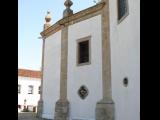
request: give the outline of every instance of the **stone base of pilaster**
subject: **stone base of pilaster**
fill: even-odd
[[[38,101],[37,111],[37,115],[35,115],[39,118],[42,118],[43,108],[43,101],[41,100]]]
[[[56,103],[55,108],[54,120],[69,120],[69,102],[67,100],[63,101],[62,100],[58,100]]]
[[[98,102],[97,101],[96,108],[96,120],[114,120],[115,116],[114,112],[115,114],[115,109],[114,102],[111,100],[102,100]]]

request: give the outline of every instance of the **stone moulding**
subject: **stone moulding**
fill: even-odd
[[[105,3],[106,2],[102,2],[96,5],[81,11],[74,14],[68,17],[65,17],[60,20],[51,26],[47,29],[43,31],[40,33],[43,38],[46,38],[58,31],[62,29],[64,27],[68,25],[71,25],[84,20],[87,19],[91,18],[92,17],[102,13],[102,8],[104,7]]]

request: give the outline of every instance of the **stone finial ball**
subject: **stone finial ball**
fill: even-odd
[[[49,11],[47,11],[47,14],[45,18],[46,22],[50,22],[51,20],[51,16]]]
[[[64,4],[66,7],[71,7],[73,4],[74,3],[70,0],[66,0]]]

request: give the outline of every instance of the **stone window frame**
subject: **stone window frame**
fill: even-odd
[[[81,38],[77,39],[76,42],[77,47],[76,48],[76,62],[77,66],[78,66],[90,65],[91,63],[91,35]],[[79,63],[79,43],[81,42],[85,42],[83,41],[88,41],[89,42],[88,46],[89,44],[89,61],[84,63]]]
[[[119,19],[118,17],[119,13],[119,4],[118,6],[119,2],[118,4],[119,0],[117,0],[117,16],[118,24],[120,24],[129,14],[129,4],[128,0],[126,0],[126,9],[127,7],[126,13],[123,15],[124,16]]]

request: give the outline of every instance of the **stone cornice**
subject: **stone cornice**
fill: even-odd
[[[57,22],[47,29],[43,31],[40,33],[41,35],[44,39],[48,37],[56,32],[60,30],[65,26],[74,24],[81,21],[85,20],[97,15],[102,13],[102,8],[104,7],[105,3],[106,2],[102,2],[96,5],[81,11],[74,14],[68,17],[63,18]]]

